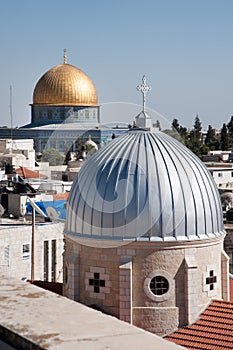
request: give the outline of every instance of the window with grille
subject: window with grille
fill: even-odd
[[[165,277],[161,276],[156,276],[152,278],[150,284],[150,288],[151,292],[155,295],[162,295],[168,292],[169,287],[169,283],[167,279]]]

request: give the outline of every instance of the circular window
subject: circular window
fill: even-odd
[[[152,293],[157,296],[160,295],[162,295],[168,292],[169,287],[169,283],[167,279],[165,277],[161,276],[156,276],[151,279],[150,284],[149,286]]]
[[[169,299],[174,293],[174,280],[168,272],[163,270],[154,270],[147,276],[144,282],[144,290],[147,296],[152,300],[156,302],[161,302]]]

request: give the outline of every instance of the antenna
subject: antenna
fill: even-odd
[[[10,84],[10,119],[11,135],[11,144],[10,153],[12,153],[13,145],[13,118],[12,103],[12,87]]]

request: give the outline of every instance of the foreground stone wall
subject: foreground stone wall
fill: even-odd
[[[4,342],[10,345],[15,349],[34,350],[42,350],[46,349],[51,350],[93,350],[102,349],[117,350],[121,349],[148,350],[168,350],[183,349],[182,347],[135,327],[82,305],[66,298],[57,295],[25,282],[0,276],[1,280],[0,289],[0,349],[11,349],[13,348],[5,346]]]

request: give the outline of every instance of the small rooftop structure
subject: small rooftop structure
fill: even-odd
[[[23,139],[19,140],[13,139],[15,140],[9,139],[0,139],[0,164],[3,164],[2,165],[7,163],[11,164],[16,167],[22,166],[26,166],[27,167],[34,170],[35,166],[35,151],[33,147],[33,140],[31,139]]]
[[[150,129],[152,126],[152,120],[149,114],[147,114],[146,109],[146,95],[151,89],[151,87],[146,84],[146,79],[145,74],[142,78],[142,84],[137,86],[137,90],[142,93],[143,100],[142,103],[142,111],[136,116],[135,121],[135,126],[137,126],[139,128],[143,128]]]

